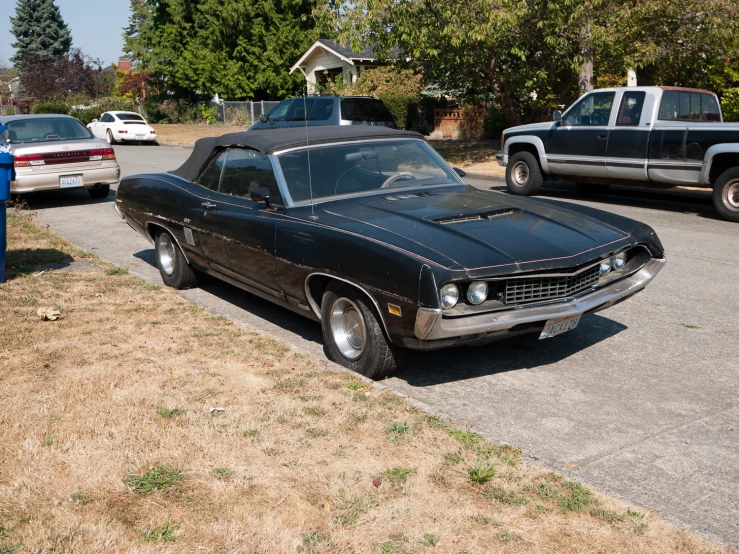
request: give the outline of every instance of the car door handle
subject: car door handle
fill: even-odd
[[[202,204],[201,202],[201,207],[207,210],[214,210],[217,206],[217,204],[209,202],[203,202]]]
[[[608,133],[599,133],[598,136],[598,138],[606,138],[608,137]]]

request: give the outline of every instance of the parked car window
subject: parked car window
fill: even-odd
[[[449,170],[425,142],[417,140],[398,141],[378,141],[310,147],[310,182],[309,178],[307,149],[293,150],[279,156],[280,165],[292,199],[296,202],[310,200],[311,196],[316,199],[373,191],[385,188],[392,194],[392,189],[449,184],[460,184],[458,177]]]
[[[203,171],[195,181],[198,184],[213,191],[218,191],[218,188],[224,163],[228,152],[224,150],[211,160]]]
[[[711,121],[721,121],[719,106],[714,95],[701,93],[676,91],[665,91],[662,97],[658,118],[662,120]]]
[[[568,111],[565,116],[565,123],[569,126],[604,126],[608,124],[615,94],[615,92],[603,92],[601,93],[593,93],[585,96]]]
[[[106,123],[115,121],[112,115],[108,113],[104,113],[100,120],[100,121]]]
[[[265,154],[254,150],[239,148],[230,148],[227,152],[227,156],[220,177],[220,183],[217,190],[221,193],[245,198],[249,198],[251,192],[257,189],[265,187],[270,191],[270,203],[282,205],[283,202],[270,160]]]
[[[616,123],[617,126],[637,126],[641,118],[642,110],[646,95],[644,91],[636,91],[634,92],[628,92],[624,93],[621,103]]]
[[[343,98],[341,101],[341,120],[349,120],[357,124],[361,124],[367,122],[390,122],[395,120],[386,106],[379,100],[368,98]]]
[[[118,115],[117,113],[117,118],[122,121],[136,121],[145,122],[144,118],[137,114],[131,113],[119,113]]]
[[[86,139],[92,138],[90,131],[74,118],[62,117],[18,119],[6,123],[11,143],[32,143],[65,140]]]
[[[285,121],[287,113],[293,101],[294,100],[290,99],[282,102],[272,109],[267,116],[267,121],[270,122]]]
[[[315,102],[309,110],[309,121],[324,121],[329,120],[333,112],[335,102],[333,98],[320,98],[315,100]]]

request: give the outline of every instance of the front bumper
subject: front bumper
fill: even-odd
[[[510,331],[515,331],[514,327],[521,326],[525,327],[538,323],[544,324],[547,320],[589,314],[609,307],[645,288],[648,283],[661,271],[666,261],[665,259],[652,258],[640,269],[631,275],[597,290],[563,302],[528,307],[524,305],[516,309],[455,318],[442,318],[442,309],[420,308],[416,316],[414,335],[421,341],[460,339],[451,343],[470,339],[481,340],[486,334]]]
[[[505,167],[507,164],[508,159],[507,161],[508,156],[502,152],[500,152],[496,154],[496,160],[499,165]]]
[[[52,171],[21,171],[16,169],[16,179],[10,183],[10,192],[14,194],[29,193],[35,191],[60,189],[60,177],[66,175],[82,175],[82,187],[63,187],[66,188],[92,188],[96,185],[114,185],[120,180],[120,168],[116,161],[110,160],[105,162],[98,167],[90,168],[69,167],[56,169]]]

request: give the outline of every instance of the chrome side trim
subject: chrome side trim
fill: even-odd
[[[509,329],[520,324],[545,321],[551,319],[574,316],[606,307],[641,290],[659,273],[666,263],[665,259],[652,258],[638,271],[630,276],[603,287],[589,294],[576,298],[564,303],[526,308],[504,312],[497,312],[447,319],[441,318],[441,311],[424,308],[419,309],[416,318],[415,331],[416,337],[422,340],[435,340],[460,337],[466,335],[482,334]]]
[[[154,244],[154,239],[149,231],[149,226],[158,226],[167,231],[171,235],[178,247],[182,253],[185,260],[188,264],[190,263],[186,252],[182,248],[177,238],[170,228],[158,222],[149,221],[145,223],[144,228],[147,236],[152,244]]]
[[[375,298],[363,287],[349,280],[326,273],[315,272],[312,273],[306,278],[304,287],[307,299],[312,310],[319,320],[321,320],[321,313],[318,304],[312,296],[310,292],[309,283],[311,278],[315,276],[323,276],[346,283],[360,290],[371,300],[379,315],[385,332],[389,335],[388,329],[382,312]]]

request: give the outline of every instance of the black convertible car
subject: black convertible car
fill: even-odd
[[[171,173],[136,175],[123,179],[116,194],[116,210],[134,229],[153,242],[162,279],[168,285],[180,289],[196,285],[198,272],[210,274],[321,323],[328,354],[334,361],[376,379],[395,369],[404,348],[429,349],[491,341],[524,333],[537,333],[544,339],[575,328],[581,317],[611,306],[641,291],[665,265],[663,247],[652,229],[636,221],[586,207],[474,189],[462,181],[463,172],[451,168],[419,134],[380,127],[341,126],[310,129],[307,144],[305,128],[231,134],[199,140],[186,164]]]

